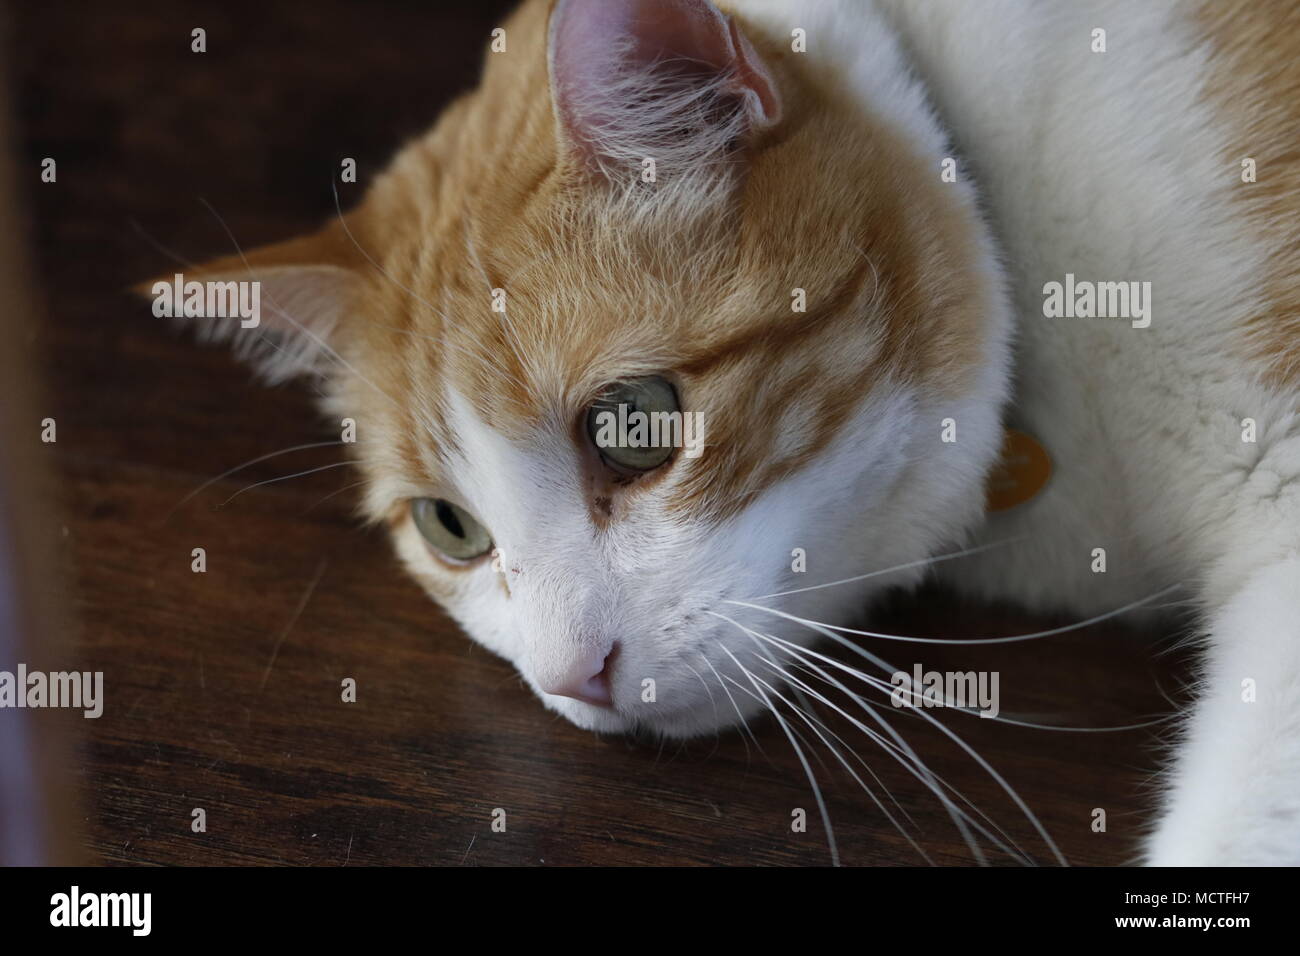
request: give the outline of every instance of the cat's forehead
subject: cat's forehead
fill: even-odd
[[[698,257],[692,269],[650,261],[574,258],[560,242],[513,267],[486,242],[478,250],[480,282],[466,282],[445,299],[445,318],[432,325],[437,338],[418,338],[403,345],[413,353],[402,431],[420,468],[431,474],[449,459],[457,462],[456,480],[480,483],[472,450],[483,443],[482,431],[551,464],[564,455],[577,470],[585,439],[582,424],[588,405],[607,384],[643,375],[665,375],[677,388],[684,412],[697,416],[704,448],[698,457],[677,460],[673,480],[660,486],[671,509],[694,518],[735,515],[774,484],[812,465],[874,393],[917,374],[924,352],[893,319],[919,306],[888,286],[877,265],[858,247],[826,250],[806,289],[794,285],[781,267],[753,261],[733,248]],[[434,446],[419,447],[428,434]]]
[[[713,221],[675,224],[672,228],[622,221],[597,202],[578,210],[572,197],[552,215],[518,216],[507,229],[464,226],[459,273],[447,283],[445,324],[439,330],[451,342],[444,365],[456,383],[474,402],[495,407],[511,420],[536,422],[560,411],[570,414],[608,383],[650,373],[680,376],[699,397],[718,391],[724,400],[758,414],[786,403],[795,387],[811,393],[862,385],[862,376],[881,376],[884,370],[935,381],[937,388],[954,384],[957,369],[970,365],[981,336],[981,292],[959,230],[951,249],[933,227],[939,213],[927,224],[910,222],[898,199],[875,199],[838,216],[815,201],[793,212],[763,195],[784,173],[772,169],[765,181],[747,185],[743,201]]]

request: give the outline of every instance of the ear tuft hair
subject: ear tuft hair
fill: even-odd
[[[357,271],[341,263],[337,238],[332,231],[256,249],[243,256],[232,256],[135,286],[133,291],[154,301],[154,315],[168,316],[196,330],[200,342],[228,344],[239,358],[249,363],[264,382],[274,385],[302,375],[317,376],[327,370],[340,325],[353,306],[360,281]],[[248,317],[231,306],[255,304],[256,317]],[[191,302],[202,307],[186,308]]]
[[[707,0],[560,0],[552,14],[549,55],[553,96],[562,137],[583,164],[614,180],[640,177],[645,159],[654,160],[656,181],[668,182],[717,172],[718,165],[730,163],[737,147],[750,132],[775,125],[781,115],[780,100],[774,79],[736,23]]]
[[[259,378],[268,384],[278,384],[299,376],[319,376],[330,366],[331,341],[337,338],[337,329],[348,307],[352,272],[332,265],[280,267],[246,273],[261,285],[261,322],[259,328],[244,329],[238,320],[208,319],[198,326],[200,340],[204,342],[229,342],[236,356],[254,368]]]

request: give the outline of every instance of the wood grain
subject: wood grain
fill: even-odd
[[[292,446],[327,440],[304,388],[261,389],[223,352],[195,346],[122,291],[173,264],[158,246],[194,261],[232,249],[204,197],[243,246],[273,241],[318,224],[333,212],[329,184],[341,156],[357,157],[363,186],[398,145],[430,124],[450,97],[475,82],[482,48],[505,3],[239,4],[189,1],[154,5],[30,4],[13,13],[20,126],[19,167],[49,319],[32,330],[48,357],[48,393],[60,440],[46,452],[61,478],[62,514],[44,530],[63,552],[80,666],[105,671],[106,714],[84,724],[79,771],[87,808],[87,850],[106,864],[827,864],[827,843],[805,775],[776,723],[684,745],[591,736],[546,713],[506,664],[476,647],[401,573],[382,536],[355,527],[346,468],[243,489],[340,459],[330,448],[287,453],[222,479],[177,508],[196,487],[240,463]],[[1129,860],[1145,822],[1158,755],[1152,731],[1103,734],[1046,733],[949,713],[944,719],[1012,783],[1073,863],[1106,864]],[[1150,635],[1115,626],[1004,648],[949,647],[920,659],[935,667],[999,669],[1005,709],[1069,724],[1118,725],[1167,712],[1182,668]],[[925,862],[823,747],[815,761],[845,864],[912,864]],[[934,770],[991,817],[1039,863],[1053,861],[1034,829],[979,764],[919,720],[890,715]],[[934,590],[881,608],[870,620],[883,629],[930,636],[997,635],[1029,631],[1045,622],[1007,609],[966,606]],[[965,865],[974,859],[937,799],[912,775],[843,722],[837,726],[890,790],[933,862]],[[57,157],[58,183],[39,183],[39,160]],[[190,30],[208,29],[208,53],[190,53]],[[808,832],[791,833],[792,809],[808,810]],[[340,701],[340,681],[357,680],[357,703]],[[207,573],[190,571],[194,547],[207,549]],[[191,810],[206,810],[207,833],[191,832]],[[507,832],[491,832],[493,808],[507,811]],[[1089,829],[1096,807],[1108,812],[1106,833]]]

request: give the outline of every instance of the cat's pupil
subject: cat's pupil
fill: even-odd
[[[466,535],[462,525],[455,515],[454,511],[446,501],[439,499],[435,505],[437,517],[446,529],[459,538],[463,539]]]

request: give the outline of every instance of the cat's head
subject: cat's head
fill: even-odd
[[[304,373],[322,378],[331,416],[356,420],[366,515],[386,524],[409,571],[476,641],[510,660],[549,706],[586,728],[692,734],[761,710],[765,681],[779,687],[761,654],[786,664],[783,650],[740,628],[805,645],[816,635],[801,624],[730,600],[839,624],[876,587],[917,575],[918,569],[827,588],[809,587],[920,559],[960,536],[982,512],[982,480],[1000,445],[1008,320],[996,267],[968,185],[943,181],[944,140],[887,32],[857,39],[863,56],[851,64],[791,48],[790,25],[727,16],[705,0],[532,0],[504,26],[476,91],[454,103],[428,135],[406,147],[353,210],[312,236],[219,262],[192,278],[260,280],[262,326],[228,332],[272,380]],[[661,411],[669,432],[648,448],[617,428],[619,405],[626,414]]]

